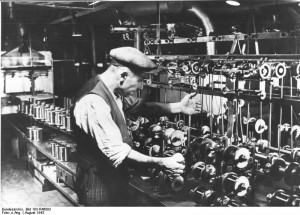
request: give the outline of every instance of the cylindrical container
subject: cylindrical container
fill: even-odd
[[[36,101],[36,105],[35,103],[33,112],[34,116],[33,114],[34,119],[38,120],[39,118],[40,120],[40,114],[41,102],[40,101]]]
[[[29,115],[29,110],[30,104],[31,103],[27,102],[25,104],[25,114],[28,115]]]
[[[56,158],[58,158],[59,151],[59,147],[61,147],[57,144],[55,144],[54,149],[54,155],[52,155]]]
[[[54,158],[55,156],[55,147],[56,143],[52,142],[51,143],[51,154]]]
[[[31,127],[27,127],[27,135],[28,139],[33,140],[33,129],[38,128],[35,126],[29,126]]]
[[[34,114],[34,104],[31,103],[29,106],[29,116],[33,116]]]
[[[68,107],[68,98],[66,97],[62,98],[64,99],[64,102],[63,107],[67,109]]]
[[[43,139],[43,128],[35,127],[37,128],[35,128],[31,131],[33,131],[33,141],[42,141]]]
[[[64,147],[63,146],[59,146],[58,149],[58,160],[63,161],[63,149]]]
[[[20,106],[19,112],[23,114],[25,113],[25,101],[21,101]]]
[[[66,111],[62,111],[60,115],[60,119],[61,123],[60,129],[65,130],[66,128]]]
[[[71,152],[71,147],[70,146],[66,146],[64,152],[64,161],[69,161]]]
[[[45,104],[44,111],[44,121],[47,123],[49,121],[49,117],[48,113],[50,105],[51,104]]]
[[[55,110],[55,125],[58,127],[62,126],[61,125],[61,118],[60,117],[61,111],[60,107],[56,107]]]
[[[65,129],[69,132],[73,131],[72,130],[71,122],[71,118],[70,115],[67,115],[66,118],[66,122],[67,128]]]
[[[49,120],[48,124],[50,125],[54,125],[55,123],[55,110],[51,109],[49,112]]]
[[[41,104],[40,113],[40,119],[41,121],[45,121],[45,108],[46,102],[42,102]]]

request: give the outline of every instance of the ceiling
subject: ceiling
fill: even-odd
[[[70,21],[72,17],[70,15],[71,13],[75,13],[77,18],[83,17],[96,16],[93,14],[100,14],[108,10],[111,12],[115,10],[115,8],[123,10],[127,12],[134,11],[132,15],[137,16],[145,15],[142,11],[139,15],[136,10],[132,9],[140,5],[142,9],[144,4],[144,10],[147,10],[148,4],[157,5],[157,2],[151,1],[140,1],[131,2],[129,1],[23,1],[18,1],[12,3],[16,5],[16,11],[24,11],[24,7],[30,10],[41,11],[36,17],[31,18],[37,22],[41,22],[49,24],[53,24]],[[249,11],[250,6],[255,10],[259,10],[263,8],[274,7],[279,7],[289,5],[295,7],[299,11],[298,3],[300,0],[282,0],[278,1],[272,0],[238,0],[242,4],[238,7],[234,7],[226,4],[224,0],[215,0],[211,1],[200,0],[191,2],[181,1],[169,1],[169,3],[176,4],[195,4],[204,9],[208,14],[219,15],[224,15],[237,12]],[[165,2],[160,1],[159,5],[164,5]],[[8,3],[4,3],[4,8],[6,8]],[[28,17],[28,23],[33,22]],[[115,13],[110,15],[115,16]],[[26,14],[27,17],[30,14]],[[27,21],[25,17],[24,21]]]

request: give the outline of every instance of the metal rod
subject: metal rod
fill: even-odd
[[[292,87],[293,83],[293,81],[292,72],[290,69],[290,95],[292,99],[293,93]],[[290,109],[291,111],[290,110],[291,117],[290,115],[291,119],[291,130],[293,126],[293,105],[291,105]],[[293,150],[294,146],[293,135],[291,131],[291,147]]]
[[[269,121],[268,130],[269,128],[268,136],[269,146],[271,145],[272,133],[272,104],[270,101],[269,111]],[[270,94],[270,100],[272,99],[272,84],[270,84],[270,91],[269,96]]]

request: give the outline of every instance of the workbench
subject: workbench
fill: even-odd
[[[45,158],[52,162],[48,165],[44,165],[42,169],[35,166],[35,170],[39,173],[59,191],[72,203],[76,206],[81,206],[78,202],[78,198],[75,191],[57,178],[57,166],[65,171],[72,176],[75,181],[76,168],[77,166],[75,159],[65,162],[59,160],[51,155],[51,142],[54,141],[67,143],[72,148],[73,156],[76,152],[75,151],[76,143],[72,134],[72,133],[65,132],[37,121],[29,117],[22,114],[10,114],[8,115],[2,115],[2,126],[9,126],[14,135],[18,138],[19,145],[27,148],[26,151],[30,151],[29,148],[34,148],[39,153],[38,157]],[[135,206],[179,206],[183,207],[194,206],[198,206],[191,199],[189,194],[190,190],[200,185],[199,180],[189,179],[185,182],[184,187],[181,191],[167,194],[165,193],[160,193],[158,188],[151,183],[149,177],[141,175],[133,170],[130,177],[129,191],[130,195],[130,205]],[[260,206],[266,206],[267,204],[266,195],[274,190],[267,186],[263,185],[255,185],[255,205]],[[43,128],[44,141],[31,141],[26,136],[26,128],[35,125]]]

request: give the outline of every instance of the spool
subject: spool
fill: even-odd
[[[50,110],[49,111],[49,120],[48,124],[50,125],[54,125],[55,123],[55,111],[56,110],[52,109]]]
[[[29,102],[26,102],[25,105],[25,114],[28,115],[29,115],[29,109],[30,105]]]
[[[33,116],[34,114],[34,104],[31,103],[29,106],[29,116]]]
[[[54,158],[55,156],[55,147],[56,143],[51,142],[51,154]]]
[[[69,161],[71,152],[71,147],[70,146],[66,146],[64,152],[64,161]]]
[[[237,196],[241,197],[246,195],[250,184],[249,185],[249,180],[244,176],[240,176],[239,178],[236,174],[231,172],[232,173],[226,173],[222,178],[222,186],[225,193],[229,193],[233,192],[236,193]]]
[[[70,115],[67,115],[66,118],[66,126],[67,124],[66,129],[69,133],[70,132],[72,131],[71,120]]]
[[[29,140],[33,140],[33,129],[38,128],[35,126],[29,126],[31,127],[27,127],[27,136]]]
[[[199,62],[194,62],[191,66],[192,73],[196,75],[200,73],[201,65]]]
[[[55,125],[58,127],[62,126],[61,125],[61,118],[60,117],[61,111],[59,107],[56,107],[55,110]]]
[[[47,124],[49,121],[49,113],[50,105],[48,104],[46,104],[44,110],[44,120]]]
[[[57,158],[58,158],[59,151],[59,147],[61,147],[57,144],[55,144],[54,149],[54,157]]]
[[[43,128],[36,127],[36,129],[35,127],[32,131],[33,135],[33,141],[42,141],[43,139],[43,135],[42,131],[43,133]]]
[[[61,123],[60,129],[65,130],[66,130],[66,113],[65,115],[66,111],[62,111],[60,115],[60,119]]]
[[[272,68],[273,72],[272,76],[274,76],[278,78],[283,78],[286,74],[286,65],[282,63],[275,63],[271,65],[271,70]]]
[[[20,106],[19,112],[23,114],[25,113],[25,101],[21,101]]]
[[[46,119],[45,114],[45,110],[46,106],[45,108],[46,103],[44,102],[41,103],[40,114],[40,119],[41,121],[45,121],[45,117]]]
[[[66,147],[62,146],[59,146],[58,149],[58,157],[57,155],[58,159],[58,160],[63,161],[64,158],[63,157],[64,154],[63,149]]]
[[[271,77],[271,69],[270,65],[265,63],[266,64],[262,64],[259,69],[259,73],[261,78],[263,79],[267,79]]]
[[[196,187],[190,191],[190,195],[191,195],[194,202],[201,205],[202,206],[210,206],[212,205],[214,200],[215,200],[216,196],[215,192],[211,190],[207,190],[203,187]]]

